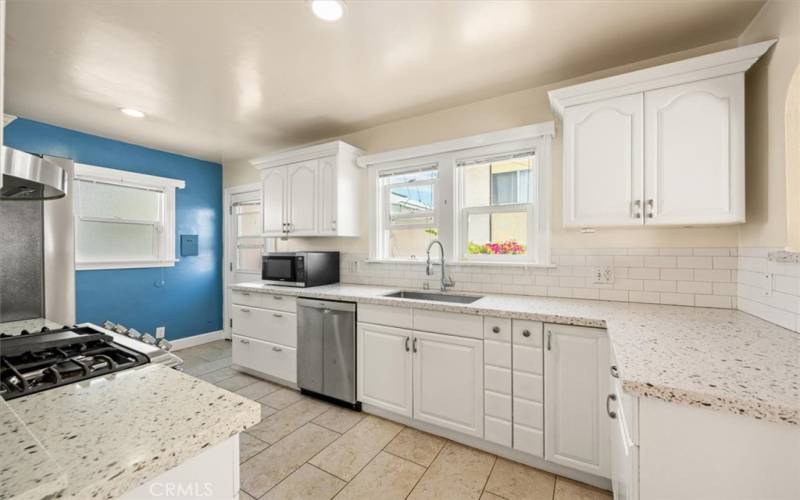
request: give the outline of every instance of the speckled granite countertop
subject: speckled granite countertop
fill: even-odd
[[[96,378],[8,401],[7,405],[42,445],[56,463],[61,464],[66,474],[66,485],[59,486],[65,498],[113,498],[142,484],[194,456],[257,423],[260,418],[260,404],[159,364],[149,364],[138,368]],[[52,471],[57,469],[41,460],[31,460],[23,470],[8,469],[20,458],[17,454],[7,454],[4,447],[0,466],[0,485],[6,484],[6,475],[14,472],[18,479],[41,483],[55,481]],[[52,491],[32,490],[22,494],[23,498],[46,498]],[[0,433],[0,444],[5,444],[4,437]]]
[[[30,332],[38,332],[44,327],[51,329],[58,329],[63,327],[63,325],[54,322],[43,318],[32,319],[6,322],[0,322],[0,333],[8,333],[13,335],[17,335],[23,330],[27,330]]]
[[[2,450],[2,461],[0,461],[0,499],[47,498],[63,490],[67,484],[66,473],[56,463],[40,443],[25,426],[4,400],[0,399],[0,450]]]
[[[606,328],[616,356],[623,388],[630,393],[685,405],[710,408],[765,420],[800,425],[800,335],[742,312],[733,310],[510,295],[486,295],[469,305],[382,297],[397,288],[339,284],[302,289],[265,285],[258,283],[243,283],[231,286],[234,290],[323,298],[455,312],[535,320],[554,323]]]

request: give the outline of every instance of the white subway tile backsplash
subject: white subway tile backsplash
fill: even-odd
[[[656,280],[660,278],[660,269],[656,268],[637,268],[628,268],[628,278],[632,279],[647,280]]]
[[[661,269],[660,278],[663,280],[677,280],[690,281],[694,279],[694,270],[690,269]]]
[[[644,266],[650,268],[675,268],[677,264],[677,257],[673,256],[649,256],[645,258]]]
[[[698,294],[713,294],[713,288],[712,283],[707,282],[691,281],[678,281],[677,284],[677,291],[681,293]]]
[[[694,295],[689,294],[675,293],[662,293],[660,303],[667,305],[673,305],[694,306]]]
[[[676,291],[676,281],[652,280],[644,280],[644,290],[648,291],[661,292],[672,292]]]
[[[693,248],[693,255],[698,256],[711,256],[715,257],[720,256],[730,256],[730,248]]]
[[[727,308],[732,308],[732,297],[727,296],[707,295],[695,295],[695,306],[700,307]]]
[[[680,255],[677,259],[677,267],[681,268],[704,269],[711,269],[713,266],[713,262],[712,257],[704,256],[687,256],[681,257]]]
[[[723,282],[732,282],[731,271],[727,269],[696,269],[694,272],[694,281]]]
[[[614,266],[619,267],[644,267],[644,256],[614,256]]]

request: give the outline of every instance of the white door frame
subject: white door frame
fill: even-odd
[[[231,266],[235,250],[232,246],[232,214],[231,209],[232,199],[233,195],[256,191],[260,191],[261,187],[260,183],[247,184],[229,187],[223,190],[223,260],[223,329],[225,338],[230,339],[232,333],[230,327],[230,312],[231,300],[229,291],[230,281]]]

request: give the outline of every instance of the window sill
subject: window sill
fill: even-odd
[[[146,268],[169,267],[174,267],[176,262],[180,262],[180,259],[173,259],[175,260],[157,261],[124,261],[120,262],[114,261],[109,261],[87,262],[76,263],[76,271],[93,270],[126,269]]]
[[[557,266],[553,264],[543,264],[527,262],[520,262],[506,261],[502,262],[480,261],[447,261],[447,265],[463,267],[475,267],[479,266],[498,267],[533,268],[556,268]],[[396,259],[367,259],[363,261],[368,264],[399,264],[410,265],[417,264],[425,266],[426,260]],[[432,262],[434,266],[440,265],[438,259]]]

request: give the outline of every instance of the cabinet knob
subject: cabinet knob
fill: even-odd
[[[617,415],[617,413],[616,412],[611,410],[610,407],[610,403],[617,400],[617,398],[616,394],[610,394],[607,396],[606,405],[606,409],[608,416],[612,419],[616,419]]]
[[[282,318],[283,316],[283,314],[277,313],[273,313],[273,316],[277,318]]]
[[[283,349],[279,347],[273,347],[272,350],[276,352],[281,352]]]
[[[647,216],[649,218],[653,218],[654,216],[654,200],[652,199],[648,199],[647,202],[648,209]]]
[[[244,344],[248,344],[250,343],[249,341],[244,339],[240,339],[240,343]]]
[[[531,336],[531,332],[527,329],[522,331],[522,335],[527,338]]]
[[[240,311],[245,313],[250,312],[250,309],[245,308],[241,308]]]
[[[616,365],[612,365],[611,367],[610,365],[610,372],[611,376],[615,378],[619,378],[619,374],[618,369]]]
[[[405,351],[408,352],[410,351],[409,344],[410,338],[407,336],[405,339]]]
[[[276,300],[283,300],[283,296],[276,295],[272,297],[275,299]]]
[[[495,326],[492,328],[492,332],[496,334],[500,332],[500,328],[499,326]]]

